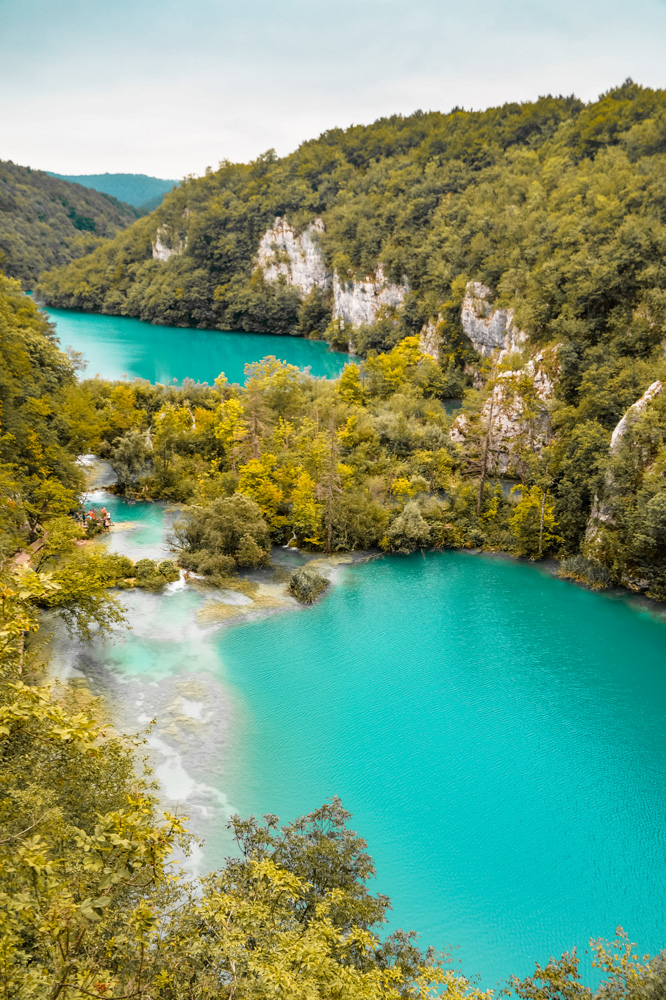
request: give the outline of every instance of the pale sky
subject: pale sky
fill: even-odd
[[[63,173],[137,172],[176,178],[217,166],[221,159],[245,161],[272,147],[281,155],[329,128],[371,122],[381,116],[422,110],[478,109],[510,101],[531,100],[544,93],[575,94],[588,101],[628,77],[651,87],[666,87],[666,0],[561,0],[549,3],[517,0],[263,0],[0,0],[0,159]]]

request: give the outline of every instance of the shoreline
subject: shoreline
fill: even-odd
[[[162,329],[184,330],[191,329],[216,333],[226,333],[247,335],[268,336],[283,339],[287,336],[294,339],[325,344],[328,350],[334,354],[340,354],[356,358],[362,357],[351,352],[332,347],[332,342],[317,337],[304,337],[296,333],[292,334],[276,333],[272,331],[244,330],[230,330],[221,327],[178,325],[149,321],[138,315],[132,315],[124,313],[101,312],[83,309],[72,306],[56,306],[35,296],[34,291],[24,291],[25,295],[32,299],[36,306],[48,314],[50,310],[57,312],[70,312],[82,315],[111,317],[118,319],[133,319],[150,326]]]
[[[356,550],[328,554],[315,550],[305,550],[294,547],[277,545],[271,547],[271,563],[263,569],[239,573],[237,578],[230,578],[223,588],[216,588],[202,579],[181,569],[181,576],[193,584],[200,583],[202,591],[206,588],[229,591],[247,594],[248,586],[256,583],[261,596],[262,585],[278,583],[263,577],[272,575],[287,567],[287,562],[273,562],[273,553],[286,552],[296,553],[300,557],[297,565],[313,565],[325,572],[343,565],[356,565],[388,556],[400,555],[376,549]],[[621,599],[661,619],[666,619],[666,603],[650,597],[646,593],[618,584],[607,587],[596,587],[579,578],[560,574],[559,569],[564,561],[551,557],[535,560],[503,550],[459,547],[447,549],[431,549],[415,550],[423,555],[449,551],[509,560],[528,565],[540,570],[550,576],[588,591],[606,596],[614,600]],[[97,485],[90,484],[85,496],[98,492],[106,492],[122,502],[140,505],[153,505],[167,512],[182,510],[185,505],[170,503],[156,498],[120,496],[113,491],[113,484]],[[284,600],[273,606],[267,601],[261,610],[277,610],[281,607],[305,607],[288,594],[284,594]],[[97,466],[98,474],[103,474],[100,465],[108,468],[108,464],[96,456],[80,456],[80,463],[91,470]],[[270,595],[272,587],[263,593]],[[329,583],[335,583],[330,576]],[[81,460],[92,459],[89,463]],[[325,596],[325,592],[316,601]]]
[[[296,565],[313,564],[325,571],[331,585],[327,592],[345,582],[344,568],[370,563],[391,554],[372,549],[328,556],[285,547],[272,549],[272,567],[250,573],[224,588],[213,587],[198,579],[182,578],[158,592],[127,590],[119,593],[128,610],[129,635],[118,629],[109,641],[88,646],[70,641],[62,628],[54,638],[51,679],[100,698],[114,728],[127,739],[146,740],[136,754],[137,764],[147,758],[159,787],[158,796],[164,807],[188,816],[193,833],[202,843],[188,862],[193,871],[212,870],[232,848],[225,826],[232,813],[244,811],[244,802],[234,803],[234,790],[243,787],[238,771],[244,748],[252,740],[254,712],[243,691],[229,680],[218,637],[223,627],[256,623],[278,612],[309,610],[286,593],[287,572]],[[572,584],[557,575],[557,560],[535,562],[503,552],[472,549],[446,551],[514,563],[524,563],[546,575]],[[664,607],[620,588],[603,594],[631,606],[634,610],[664,619]],[[121,535],[145,528],[146,522],[124,521],[111,534]],[[167,507],[161,502],[137,501],[146,508],[153,508],[160,520]]]

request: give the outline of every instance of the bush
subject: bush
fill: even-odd
[[[169,582],[173,582],[179,578],[180,574],[178,567],[172,560],[164,560],[157,564],[153,560],[147,558],[139,560],[135,565],[128,559],[130,570],[122,575],[128,577],[134,576],[136,581],[135,586],[150,590],[159,590]]]
[[[585,584],[595,589],[604,589],[612,586],[612,579],[606,568],[599,563],[589,559],[580,554],[562,560],[557,574],[564,579],[572,579]]]
[[[129,578],[135,575],[135,569],[134,564],[130,558],[125,555],[117,553],[110,553],[107,557],[107,563],[117,579],[122,579]]]
[[[423,549],[429,545],[432,533],[430,525],[423,517],[417,501],[410,501],[405,506],[403,510],[393,521],[388,529],[386,537],[382,542],[382,546],[393,552],[408,554],[418,549]]]
[[[269,529],[256,502],[241,494],[236,493],[233,497],[214,500],[208,507],[192,507],[186,513],[185,518],[174,526],[173,544],[179,554],[179,562],[185,568],[209,577],[222,578],[234,573],[240,568],[254,568],[268,563],[270,540]]]
[[[296,569],[291,575],[288,590],[296,599],[305,604],[313,604],[329,585],[329,580],[313,568],[307,566]]]
[[[145,557],[137,562],[134,567],[134,574],[138,580],[156,575],[157,571],[157,567],[154,561]]]
[[[171,560],[162,560],[157,566],[157,572],[166,579],[167,582],[173,582],[180,578],[180,572],[175,562]]]

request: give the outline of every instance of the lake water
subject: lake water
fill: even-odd
[[[45,312],[55,324],[58,338],[63,349],[71,346],[82,354],[88,363],[84,377],[99,375],[104,379],[139,378],[164,384],[189,378],[211,384],[222,371],[231,383],[244,381],[244,365],[272,355],[302,369],[309,368],[316,377],[336,377],[350,359],[350,355],[331,351],[325,343],[295,337],[237,332],[203,330],[152,325],[133,318],[109,316],[48,308]]]
[[[338,582],[318,605],[220,625],[205,616],[211,595],[180,583],[161,596],[136,592],[125,595],[134,631],[114,644],[68,657],[125,715],[125,725],[135,731],[157,717],[150,739],[168,796],[179,801],[207,842],[199,866],[218,865],[230,847],[223,825],[229,813],[276,813],[286,820],[312,809],[336,793],[353,813],[353,827],[367,839],[378,873],[373,889],[392,897],[391,925],[418,929],[425,944],[450,945],[466,974],[479,973],[487,988],[512,973],[522,976],[574,946],[584,950],[590,937],[611,937],[620,923],[642,950],[654,952],[666,945],[666,624],[631,602],[585,591],[529,565],[489,556],[449,552],[425,556],[393,557],[342,568]],[[162,507],[130,504],[105,495],[117,523],[109,544],[134,556],[164,554]],[[248,601],[228,594],[220,599]]]

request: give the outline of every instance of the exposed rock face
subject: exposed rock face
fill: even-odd
[[[613,470],[607,469],[602,497],[595,496],[586,530],[584,552],[588,558],[600,558],[603,546],[603,527],[614,527],[615,521],[611,497],[614,485]],[[630,406],[613,431],[609,450],[611,456],[617,455],[623,440],[631,426],[640,416],[654,398],[662,392],[665,383],[656,380],[635,403]],[[625,584],[636,589],[643,589],[636,580],[623,580]]]
[[[175,246],[171,247],[167,245],[168,235],[166,227],[160,227],[157,231],[152,251],[153,259],[165,262],[172,256],[181,254],[185,248],[185,241],[179,241]]]
[[[549,423],[548,404],[553,397],[554,385],[545,365],[546,359],[542,353],[529,361],[523,370],[502,372],[498,377],[491,396],[485,403],[481,412],[482,427],[487,427],[490,420],[490,430],[488,460],[488,471],[502,475],[517,471],[519,466],[518,451],[522,444],[539,453],[549,439]],[[460,414],[452,424],[449,434],[451,441],[460,444],[464,444],[470,431],[470,423],[466,414]]]
[[[611,439],[610,450],[611,454],[617,454],[623,439],[632,423],[636,420],[654,398],[661,393],[663,386],[662,381],[654,381],[649,387],[640,399],[630,407],[616,426],[613,432]]]
[[[439,362],[440,346],[440,336],[437,329],[438,321],[430,320],[422,327],[419,338],[419,347],[422,353],[427,354]]]
[[[381,263],[375,275],[371,275],[360,281],[343,282],[328,270],[318,242],[318,235],[326,231],[322,219],[317,219],[299,235],[285,218],[276,218],[273,226],[265,233],[260,242],[256,260],[257,266],[263,269],[265,280],[274,282],[282,280],[299,289],[304,298],[315,287],[324,290],[333,289],[333,318],[341,320],[346,325],[355,326],[374,323],[381,310],[393,311],[401,306],[409,289],[407,283],[398,285],[387,282]]]
[[[285,219],[277,217],[273,227],[266,232],[260,241],[257,257],[257,264],[263,268],[265,280],[275,282],[283,278],[287,284],[296,286],[306,297],[315,286],[323,290],[331,286],[331,276],[326,268],[323,256],[317,242],[317,235],[325,230],[321,219],[317,219],[300,236]]]
[[[490,290],[480,282],[469,282],[466,288],[466,293],[462,303],[461,318],[463,329],[477,351],[484,356],[491,356],[495,350],[501,352],[500,356],[523,346],[527,339],[526,334],[514,326],[512,309],[493,309],[490,302],[491,296]]]
[[[333,316],[352,326],[369,325],[376,321],[381,310],[394,311],[401,307],[409,288],[407,283],[398,285],[390,283],[386,280],[381,263],[375,275],[360,281],[341,282],[336,274],[333,278],[333,293],[334,297]]]

